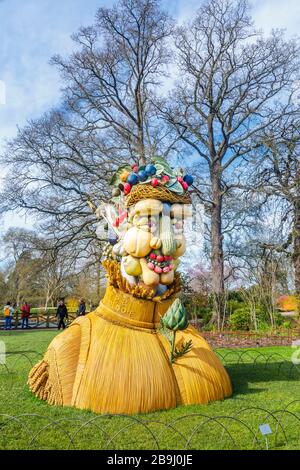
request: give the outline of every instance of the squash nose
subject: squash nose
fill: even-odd
[[[167,256],[172,254],[176,251],[176,247],[177,247],[173,229],[169,215],[165,215],[163,214],[161,218],[160,225],[160,237],[162,244],[161,248],[162,254]]]

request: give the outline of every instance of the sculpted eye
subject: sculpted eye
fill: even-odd
[[[176,218],[180,220],[183,220],[187,218],[192,216],[192,208],[190,205],[186,204],[180,204],[176,203],[171,206],[171,217]]]
[[[148,225],[152,233],[155,232],[158,226],[159,220],[159,215],[155,216],[150,215],[148,218]]]

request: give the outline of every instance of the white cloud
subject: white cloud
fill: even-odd
[[[200,7],[203,2],[204,1],[198,0],[177,0],[170,3],[171,2],[165,2],[165,6],[170,12],[173,16],[177,18],[178,22],[181,23],[189,19],[192,19],[196,12]]]
[[[287,33],[290,36],[299,34],[300,12],[300,4],[299,0],[252,0],[251,3],[253,7],[253,15],[256,25],[264,30],[264,31],[269,32],[273,29],[280,28],[278,29],[285,28]]]
[[[80,0],[64,0],[64,2],[47,0],[28,0],[24,3],[17,0],[0,2],[0,41],[3,51],[0,56],[0,79],[5,83],[6,91],[6,104],[0,107],[0,142],[5,137],[10,137],[15,134],[17,125],[23,125],[29,118],[35,118],[58,102],[60,94],[60,85],[58,71],[48,63],[51,56],[57,53],[65,55],[72,51],[73,43],[69,36],[83,24],[90,24],[93,20],[96,10],[103,2],[94,0],[87,2]]]
[[[299,33],[300,13],[300,4],[299,0],[249,0],[252,10],[252,15],[255,21],[256,25],[264,30],[268,33],[272,28],[286,28],[289,35],[294,35]],[[196,12],[200,7],[204,0],[177,0],[170,3],[170,2],[165,1],[165,5],[171,12],[175,16],[182,22],[188,19],[192,19]]]
[[[2,80],[0,80],[0,105],[5,105],[6,103],[6,89],[5,82]]]

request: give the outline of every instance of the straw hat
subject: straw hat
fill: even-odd
[[[165,202],[174,203],[191,204],[191,198],[190,193],[186,192],[182,194],[178,194],[172,191],[166,187],[161,185],[156,187],[151,186],[151,184],[138,184],[133,187],[130,192],[126,197],[126,206],[128,207],[136,203],[141,200],[148,199],[156,199]]]

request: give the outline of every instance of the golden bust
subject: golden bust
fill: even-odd
[[[105,249],[106,256],[103,262],[108,279],[106,292],[98,308],[93,312],[77,319],[51,342],[43,359],[31,370],[28,383],[31,390],[36,396],[53,404],[87,409],[100,413],[142,413],[171,408],[181,404],[197,404],[222,399],[232,394],[230,379],[216,355],[194,327],[188,326],[184,311],[177,299],[180,291],[180,278],[176,271],[181,257],[185,253],[184,221],[191,213],[188,187],[193,178],[177,175],[162,159],[158,158],[141,170],[138,166],[122,168],[113,178],[114,190],[113,204],[103,205],[101,212],[115,231],[115,238]]]

